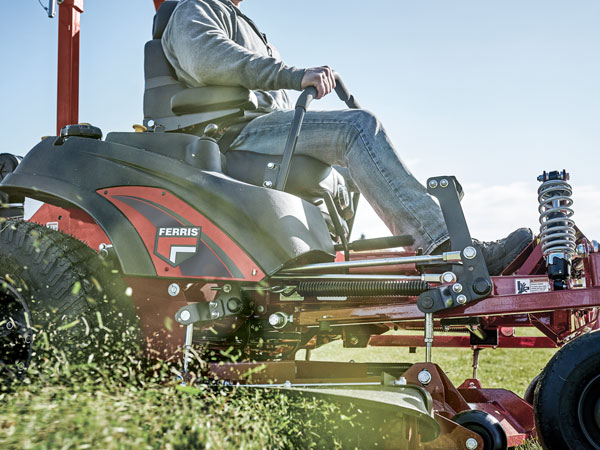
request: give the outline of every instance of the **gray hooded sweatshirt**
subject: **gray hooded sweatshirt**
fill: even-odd
[[[162,38],[162,44],[166,57],[175,69],[178,79],[191,87],[211,85],[230,86],[240,86],[254,91],[257,96],[260,112],[268,112],[281,109],[291,109],[292,106],[284,89],[300,90],[305,70],[285,65],[277,51],[258,30],[254,24],[248,19],[228,0],[181,0],[170,19]]]

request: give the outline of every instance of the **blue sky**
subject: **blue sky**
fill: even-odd
[[[575,221],[590,238],[600,239],[600,182],[597,171],[600,136],[600,59],[597,54],[600,41],[600,2],[593,0],[564,1],[548,0],[459,1],[437,0],[324,1],[244,0],[241,6],[278,48],[288,64],[304,67],[328,64],[340,73],[363,106],[375,112],[382,120],[400,154],[421,182],[433,175],[455,174],[466,188],[463,204],[473,235],[485,239],[497,238],[519,226],[537,227],[536,176],[544,170],[568,169],[575,190]],[[150,36],[153,7],[152,0],[85,0],[82,29],[80,120],[93,123],[105,130],[129,130],[132,124],[141,122],[143,85],[143,44]],[[0,151],[24,154],[42,136],[55,132],[57,19],[48,19],[36,0],[6,1],[0,17],[0,36],[2,40],[2,134]],[[357,227],[370,236],[384,234],[386,229],[364,209]],[[312,105],[321,110],[343,106],[331,97]]]

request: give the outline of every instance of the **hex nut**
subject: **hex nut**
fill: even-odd
[[[169,285],[168,290],[168,294],[173,297],[177,296],[180,292],[180,288],[178,284],[177,283],[173,283]]]
[[[477,440],[473,438],[468,438],[465,443],[466,448],[469,450],[475,450],[478,446]]]
[[[423,369],[418,375],[417,378],[420,383],[425,386],[431,383],[432,377],[430,373],[427,369]]]
[[[430,180],[428,184],[429,188],[433,189],[437,188],[438,184],[439,183],[435,180]]]
[[[265,307],[261,305],[259,305],[258,307],[257,305],[257,309],[256,307],[257,312],[262,313],[265,311]]]
[[[456,283],[452,286],[452,290],[457,294],[462,292],[463,288],[463,287],[460,283]]]
[[[463,255],[468,259],[473,259],[477,255],[477,251],[474,247],[470,246],[467,246],[463,251]]]
[[[271,181],[265,181],[263,184],[263,186],[267,188],[271,188],[273,185]]]
[[[456,301],[461,305],[462,305],[466,304],[467,300],[467,297],[464,295],[462,294],[457,296]]]
[[[186,310],[183,310],[180,314],[180,319],[185,322],[186,321],[187,321],[191,318],[191,314],[190,311]]]
[[[443,273],[442,277],[442,281],[446,283],[452,283],[456,281],[456,275],[452,272],[448,271],[448,272]]]
[[[441,180],[440,181],[440,187],[444,188],[448,187],[449,183],[447,179],[443,179]]]

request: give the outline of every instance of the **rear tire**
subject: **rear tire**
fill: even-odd
[[[535,394],[534,404],[535,422],[539,440],[545,449],[575,449],[579,450],[600,449],[600,332],[596,331],[577,338],[560,349],[552,358],[542,373]]]
[[[5,330],[0,324],[0,366],[3,372],[19,377],[24,373],[23,365],[29,363],[29,358],[25,358],[24,336],[30,336],[29,357],[42,353],[47,357],[74,364],[103,361],[108,362],[124,357],[124,350],[136,352],[139,348],[140,334],[139,325],[134,306],[126,292],[127,288],[119,274],[114,272],[96,252],[78,240],[54,230],[32,223],[15,220],[0,222],[0,323],[4,322]],[[11,334],[6,329],[7,325],[11,328]]]

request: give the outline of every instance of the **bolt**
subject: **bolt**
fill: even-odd
[[[216,301],[212,301],[208,303],[210,304],[209,305],[210,309],[214,309],[213,310],[218,308],[218,305]]]
[[[443,189],[444,188],[448,187],[449,183],[447,179],[443,179],[440,181],[440,185]]]
[[[154,128],[155,124],[154,120],[148,120],[147,124],[148,128]]]
[[[241,302],[239,299],[235,298],[230,298],[227,302],[227,307],[231,312],[235,313],[239,312],[242,308]]]
[[[434,305],[434,300],[430,295],[426,295],[419,298],[419,302],[421,303],[421,307],[424,309],[431,309]]]
[[[461,294],[462,295],[458,295],[456,299],[457,302],[462,305],[466,304],[467,300],[467,297],[465,295]]]
[[[261,305],[258,305],[260,306],[256,306],[258,307],[256,308],[259,313],[263,313],[265,311],[265,307]]]
[[[257,271],[258,270],[254,269],[252,271],[252,276],[256,276],[257,275]]]
[[[232,289],[231,285],[227,284],[225,284],[222,289],[224,293],[229,293],[233,290]]]
[[[472,259],[476,257],[477,251],[474,247],[470,246],[467,246],[463,251],[463,255],[468,259]]]
[[[211,314],[211,319],[215,319],[219,318],[219,313],[216,311],[212,311]]]
[[[463,288],[461,284],[459,283],[455,283],[452,287],[452,290],[456,293],[458,293],[462,292]]]
[[[284,313],[280,312],[276,312],[278,313],[271,314],[269,317],[269,324],[275,328],[280,329],[278,328],[282,328],[287,324],[288,320],[287,316]]]
[[[209,124],[205,127],[204,131],[204,135],[211,137],[212,137],[216,136],[219,130],[219,129],[218,125],[214,124]]]
[[[263,184],[263,186],[267,188],[271,188],[272,186],[272,182],[270,181],[265,181]]]
[[[451,283],[456,281],[456,275],[452,272],[445,272],[444,274],[443,272],[442,278],[443,282],[447,283]]]
[[[468,438],[465,443],[466,448],[469,450],[475,450],[478,446],[477,440],[474,438]]]
[[[480,277],[475,280],[473,284],[473,288],[474,292],[480,295],[484,295],[488,293],[491,289],[491,286],[489,282],[485,279]]]
[[[273,169],[275,168],[275,164],[273,162],[269,162],[267,165],[268,170],[269,169]]]
[[[428,184],[429,188],[433,189],[437,188],[438,184],[436,180],[430,180]]]
[[[178,284],[177,283],[173,283],[169,285],[168,290],[169,295],[173,297],[177,296],[180,292],[180,288]]]
[[[430,373],[427,369],[423,369],[417,376],[418,380],[421,384],[425,386],[429,384],[431,382],[432,378],[431,374]]]
[[[191,313],[187,310],[183,310],[180,314],[180,319],[185,322],[186,321],[188,321],[191,317]]]
[[[357,345],[359,342],[359,338],[356,336],[352,336],[351,338],[350,336],[349,343],[352,345]]]

